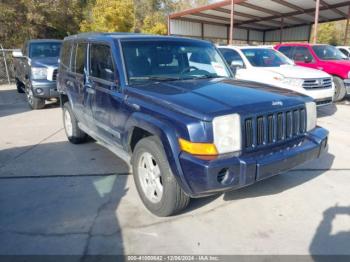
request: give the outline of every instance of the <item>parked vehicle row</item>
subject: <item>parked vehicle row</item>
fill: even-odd
[[[179,212],[185,208],[192,197],[201,197],[241,188],[286,171],[318,157],[327,150],[328,131],[317,126],[316,105],[312,98],[289,90],[258,83],[232,79],[233,75],[223,57],[215,46],[206,41],[174,37],[151,36],[134,34],[95,33],[71,36],[64,39],[60,60],[58,80],[58,89],[63,110],[63,118],[66,135],[71,143],[83,143],[88,135],[99,141],[113,152],[132,165],[134,180],[141,199],[148,210],[159,216],[168,216]]]
[[[317,105],[326,105],[332,103],[334,94],[334,87],[332,77],[328,74],[319,70],[310,69],[300,66],[296,66],[294,62],[279,52],[271,48],[263,46],[261,47],[254,47],[250,46],[244,47],[238,47],[230,46],[224,47],[220,46],[219,49],[228,63],[235,72],[235,78],[243,80],[253,81],[287,89],[307,95],[313,98]]]
[[[336,47],[328,45],[318,45],[292,43],[277,45],[275,48],[284,54],[288,57],[294,60],[296,64],[305,67],[321,70],[331,75],[333,79],[335,86],[335,93],[334,100],[339,101],[343,99],[346,94],[350,94],[350,62],[346,56],[340,51]]]

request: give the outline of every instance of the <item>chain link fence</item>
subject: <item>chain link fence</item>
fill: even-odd
[[[12,55],[13,50],[14,51],[18,51],[18,49],[3,49],[2,45],[0,45],[0,84],[9,84],[14,82],[15,80],[14,67],[14,59]]]

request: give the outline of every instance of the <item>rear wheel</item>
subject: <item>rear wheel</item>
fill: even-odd
[[[35,97],[33,92],[31,88],[27,88],[26,92],[28,104],[29,104],[31,108],[35,110],[44,108],[45,104],[45,99],[37,97]]]
[[[184,192],[176,180],[171,170],[161,143],[157,137],[151,136],[140,140],[135,147],[132,163],[135,183],[139,194],[142,201],[149,211],[158,216],[163,217],[172,215],[187,207],[189,203],[190,199]]]
[[[346,88],[344,84],[344,82],[341,78],[337,77],[333,77],[334,82],[335,86],[335,90],[334,101],[340,101],[345,97],[346,93]]]
[[[63,107],[63,121],[66,135],[69,141],[74,144],[77,144],[85,142],[87,138],[87,135],[79,128],[77,119],[75,117],[72,110],[70,105],[69,102],[66,102]]]

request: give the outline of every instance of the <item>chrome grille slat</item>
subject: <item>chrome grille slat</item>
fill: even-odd
[[[320,79],[305,79],[303,83],[303,88],[306,89],[318,89],[322,88],[326,89],[327,88],[331,88],[332,86],[332,79],[330,78],[322,78]]]

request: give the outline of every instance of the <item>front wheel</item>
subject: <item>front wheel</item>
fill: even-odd
[[[334,82],[335,86],[335,90],[334,101],[340,101],[345,97],[346,93],[346,88],[343,79],[342,79],[338,77],[333,77]]]
[[[163,217],[172,215],[186,208],[189,203],[190,199],[181,188],[177,182],[171,170],[162,145],[158,138],[154,136],[141,139],[137,144],[134,151],[132,160],[133,174],[137,190],[142,201],[149,211],[158,216]]]
[[[33,92],[31,88],[27,88],[26,94],[27,96],[27,100],[30,107],[35,110],[44,108],[45,104],[45,99],[37,97],[35,97]]]

